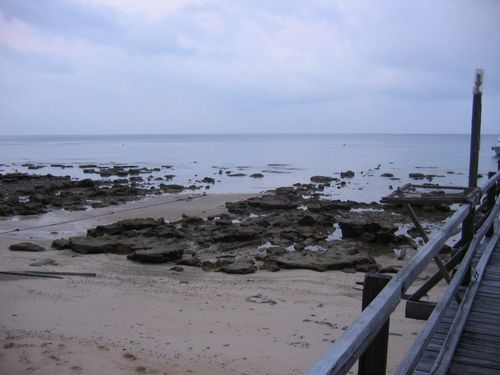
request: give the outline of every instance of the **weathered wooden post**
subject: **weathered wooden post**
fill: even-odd
[[[475,80],[473,90],[473,102],[472,111],[471,132],[470,151],[469,176],[468,187],[473,188],[477,187],[478,173],[481,128],[482,95],[482,88],[484,72],[483,69],[477,69],[475,73]],[[462,243],[464,247],[472,240],[474,233],[475,207],[475,203],[473,203],[469,214],[462,224]],[[464,284],[468,284],[470,280],[470,275],[465,277],[464,278]]]
[[[484,73],[483,69],[477,69],[475,75],[475,81],[473,91],[473,104],[472,111],[471,134],[470,156],[469,171],[469,187],[477,187],[479,155],[480,147],[481,125],[482,99],[482,88]]]
[[[469,167],[469,176],[468,187],[473,188],[477,187],[478,174],[479,154],[480,147],[481,125],[482,97],[482,88],[484,71],[481,69],[477,69],[476,72],[473,93],[472,119],[471,126],[470,158]],[[474,206],[469,215],[462,225],[462,243],[464,244],[468,243],[472,239],[474,232]]]
[[[385,324],[359,359],[358,370],[358,375],[385,375],[386,371],[388,346],[389,330],[389,319]],[[381,291],[391,279],[391,276],[383,274],[369,273],[365,275],[362,300],[362,309],[364,310]]]

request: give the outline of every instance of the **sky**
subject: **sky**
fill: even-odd
[[[32,134],[213,133],[470,133],[473,83],[475,68],[484,68],[482,127],[484,133],[500,133],[500,0],[286,0],[280,1],[264,0],[0,0],[0,135]]]

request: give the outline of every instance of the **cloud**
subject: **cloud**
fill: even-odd
[[[89,132],[104,130],[108,132],[132,131],[139,122],[145,131],[158,132],[186,130],[193,132],[246,130],[271,131],[341,131],[357,130],[378,131],[405,131],[400,122],[412,125],[425,118],[421,131],[434,131],[438,125],[444,131],[467,131],[469,124],[470,98],[474,68],[486,68],[485,94],[489,95],[484,118],[487,123],[500,121],[499,99],[500,95],[500,29],[497,25],[500,4],[494,1],[480,0],[472,4],[464,0],[401,2],[386,0],[349,1],[301,0],[280,1],[178,0],[173,1],[91,0],[0,1],[0,63],[6,75],[0,81],[14,89],[0,97],[0,106],[19,109],[9,112],[10,132],[29,122],[16,104],[21,102],[35,114],[40,113],[38,126],[49,131],[58,123],[85,124]],[[49,112],[36,103],[41,101],[60,102],[64,109]],[[457,113],[466,115],[460,123]]]
[[[4,64],[14,63],[18,68],[21,67],[28,70],[44,73],[59,74],[68,74],[72,72],[72,67],[68,59],[39,53],[28,53],[19,51],[7,45],[0,43],[0,59],[4,61],[3,67],[8,68]]]

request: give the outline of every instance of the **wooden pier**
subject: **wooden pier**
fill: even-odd
[[[428,320],[426,324],[396,371],[395,375],[487,375],[500,374],[500,172],[489,174],[489,180],[481,187],[477,188],[481,121],[483,71],[478,69],[475,75],[471,129],[471,142],[468,186],[463,188],[441,187],[452,191],[439,196],[417,190],[431,187],[407,184],[386,198],[381,202],[405,205],[415,226],[421,233],[426,243],[402,270],[389,280],[383,275],[374,274],[366,276],[363,293],[363,311],[351,326],[305,375],[327,375],[346,374],[359,358],[358,375],[386,375],[387,351],[390,316],[402,300],[406,299],[406,317]],[[410,204],[431,204],[436,203],[462,203],[443,227],[430,238],[420,224]],[[410,286],[433,259],[440,270],[411,295],[405,294]],[[461,226],[462,237],[454,247],[450,258],[444,264],[438,255],[446,241]],[[419,300],[443,278],[447,281],[448,287],[438,302],[432,303]]]
[[[500,172],[496,172],[467,204],[463,204],[444,225],[419,251],[402,270],[388,281],[383,281],[378,294],[369,304],[363,303],[366,307],[353,324],[305,375],[319,375],[346,374],[359,358],[359,375],[377,375],[386,373],[387,339],[390,316],[400,302],[406,299],[413,309],[420,310],[427,323],[397,370],[396,375],[417,374],[500,374],[500,200],[498,196],[500,185]],[[442,266],[447,271],[455,271],[444,294],[436,304],[423,303],[419,306],[419,298],[445,276],[442,269],[410,297],[405,293],[419,275],[439,253],[443,245],[460,225],[466,226],[472,212],[476,214],[476,220],[471,223],[475,229],[470,240],[463,236],[450,260]],[[376,274],[366,276],[364,294],[373,294],[373,279],[378,279]]]

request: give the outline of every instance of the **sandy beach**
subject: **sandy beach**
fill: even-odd
[[[171,270],[172,264],[147,265],[130,262],[123,256],[114,254],[78,255],[69,250],[51,250],[40,253],[10,252],[8,245],[27,240],[49,247],[54,238],[83,234],[88,228],[131,217],[163,217],[167,220],[173,220],[184,214],[205,216],[223,213],[225,201],[237,201],[246,195],[215,195],[163,196],[117,206],[81,212],[56,211],[39,217],[2,221],[1,249],[3,271],[39,270],[65,272],[94,272],[96,277],[66,276],[62,279],[26,277],[1,275],[0,297],[3,302],[0,311],[1,342],[0,351],[0,373],[8,374],[300,374],[308,369],[355,318],[360,311],[363,273],[345,273],[341,271],[318,272],[306,270],[262,271],[249,275],[230,275],[186,266],[182,272]],[[404,318],[404,304],[392,315],[388,371],[394,371],[398,361],[412,342],[423,323]],[[382,265],[403,265],[402,261],[385,254],[376,259]],[[52,259],[55,264],[36,267],[37,262]]]

